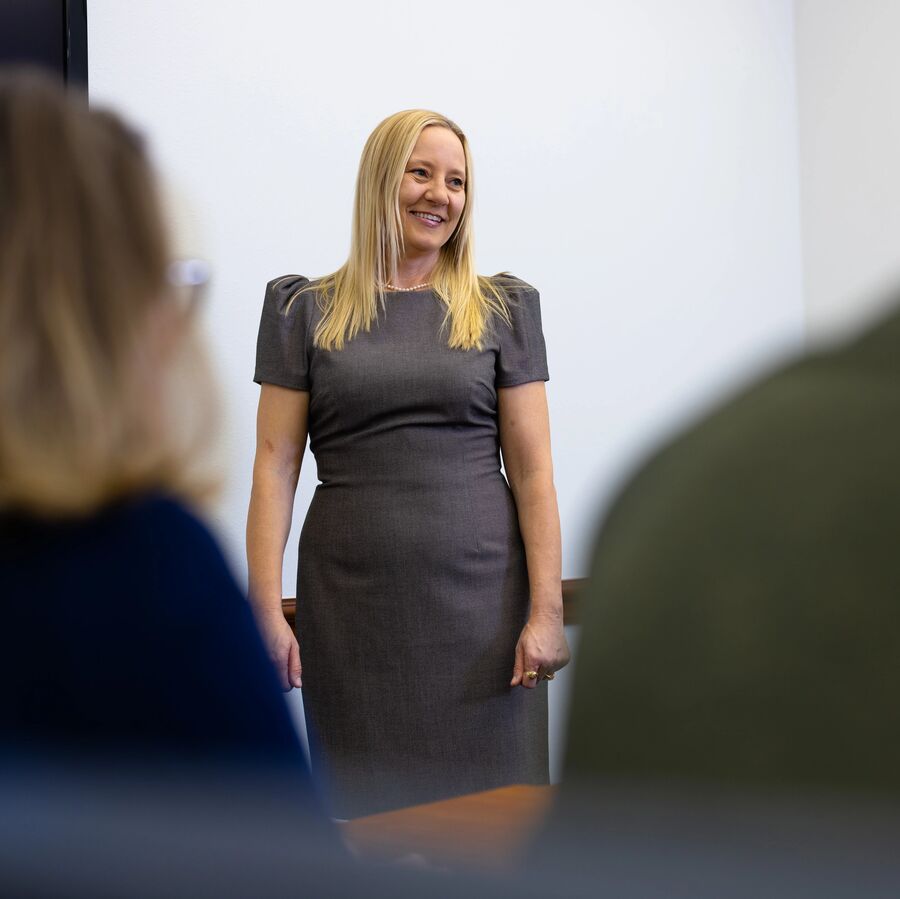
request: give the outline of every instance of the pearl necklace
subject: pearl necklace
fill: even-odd
[[[430,282],[425,282],[420,284],[409,287],[398,287],[389,283],[385,284],[385,287],[392,291],[407,292],[415,291],[429,286]]]

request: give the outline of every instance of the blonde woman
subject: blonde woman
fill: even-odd
[[[383,120],[366,142],[359,168],[350,258],[337,272],[315,281],[299,276],[276,278],[267,287],[259,336],[255,380],[261,384],[256,456],[248,525],[249,587],[269,650],[285,688],[302,686],[314,757],[329,780],[334,813],[344,818],[513,783],[544,783],[548,780],[547,682],[569,659],[562,621],[559,521],[552,472],[544,381],[548,378],[537,290],[513,276],[482,277],[475,273],[472,234],[473,173],[468,144],[458,125],[433,111],[407,110]],[[296,641],[281,613],[281,571],[296,486],[308,435],[320,482],[301,531]],[[501,474],[501,450],[509,483]]]
[[[76,752],[116,757],[256,759],[283,762],[308,782],[303,754],[248,605],[230,574],[214,539],[190,509],[213,485],[197,463],[211,432],[209,385],[193,339],[190,303],[200,282],[197,266],[172,269],[153,179],[139,139],[112,114],[89,109],[86,100],[33,73],[0,73],[0,612],[0,743],[8,751]]]

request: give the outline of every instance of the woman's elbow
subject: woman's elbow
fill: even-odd
[[[253,472],[253,478],[254,484],[289,483],[296,483],[301,469],[302,451],[298,452],[295,448],[278,448],[270,441],[264,440],[259,445],[254,459]]]
[[[514,498],[518,501],[520,497],[549,494],[555,496],[555,487],[552,466],[548,465],[537,464],[532,466],[524,466],[519,469],[507,470],[507,476]]]

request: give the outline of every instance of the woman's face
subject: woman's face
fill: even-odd
[[[451,130],[442,126],[429,126],[422,131],[407,163],[400,187],[399,200],[406,256],[436,255],[453,234],[465,205],[466,197],[465,155],[461,141]]]

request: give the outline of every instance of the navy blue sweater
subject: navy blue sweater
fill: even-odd
[[[7,749],[20,744],[58,750],[134,750],[140,753],[269,760],[305,769],[305,760],[274,673],[255,626],[250,609],[208,530],[177,501],[154,496],[124,502],[84,521],[49,523],[12,515],[0,516],[0,737]]]

